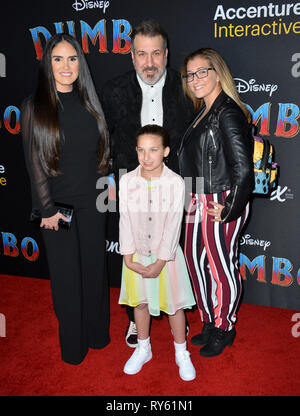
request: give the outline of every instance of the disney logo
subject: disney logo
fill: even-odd
[[[236,87],[239,93],[256,92],[268,92],[270,97],[272,96],[273,92],[274,92],[278,89],[278,85],[274,84],[262,84],[254,83],[257,81],[254,79],[250,79],[248,82],[242,79],[238,78],[234,78],[234,79],[236,83]]]
[[[110,3],[109,1],[96,1],[76,0],[72,5],[73,8],[77,11],[81,11],[85,9],[89,9],[98,8],[103,9],[103,13],[105,13],[106,9],[109,7]]]
[[[241,238],[240,243],[240,245],[250,245],[263,247],[263,248],[265,252],[266,248],[270,246],[271,244],[271,242],[270,241],[262,240],[251,238],[251,236],[250,234],[246,234]]]

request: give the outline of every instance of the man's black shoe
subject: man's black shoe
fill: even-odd
[[[208,357],[212,357],[221,354],[226,346],[230,346],[232,345],[236,335],[236,331],[234,326],[230,331],[225,331],[219,328],[215,328],[215,329],[212,333],[208,343],[202,348],[201,348],[199,352],[201,356]]]
[[[196,335],[191,338],[191,343],[194,345],[198,346],[205,345],[207,344],[212,333],[215,327],[214,328],[214,323],[210,323],[204,322],[204,325],[201,333]]]

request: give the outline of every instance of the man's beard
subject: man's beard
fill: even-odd
[[[144,71],[136,71],[141,80],[148,85],[155,85],[161,78],[165,71],[165,66],[162,70],[158,71],[157,67],[153,66],[151,67],[147,67],[142,70]],[[153,74],[147,76],[147,71],[151,71],[154,70]]]

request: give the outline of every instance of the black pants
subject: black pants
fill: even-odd
[[[130,321],[135,322],[134,313],[134,308],[130,306],[126,306],[126,312],[128,317]]]
[[[79,364],[84,358],[89,348],[103,348],[110,342],[109,333],[109,295],[105,264],[105,214],[97,212],[95,205],[89,208],[75,209],[70,230],[43,230],[43,235],[46,247],[51,283],[54,310],[59,323],[59,335],[62,359],[66,362],[72,364]]]

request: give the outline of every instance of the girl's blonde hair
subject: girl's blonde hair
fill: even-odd
[[[211,48],[202,48],[193,52],[186,56],[183,63],[181,71],[181,75],[187,75],[187,65],[189,61],[197,57],[201,57],[207,59],[210,66],[214,68],[219,78],[221,86],[224,92],[235,101],[240,108],[241,108],[249,122],[251,121],[251,117],[250,113],[241,100],[237,91],[233,78],[229,69],[225,61],[219,53],[215,50]],[[198,111],[203,104],[203,99],[198,99],[190,92],[186,82],[182,78],[182,83],[183,89],[185,94],[189,96],[193,102],[195,110]]]

